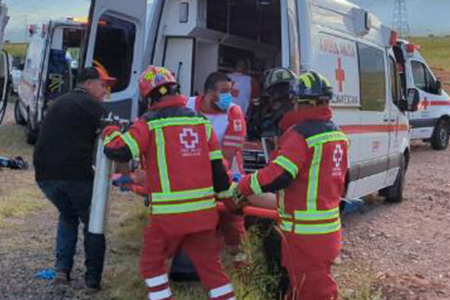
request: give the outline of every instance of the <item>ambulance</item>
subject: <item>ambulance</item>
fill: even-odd
[[[6,109],[8,101],[9,92],[11,81],[10,75],[11,63],[10,55],[6,51],[2,50],[4,38],[5,29],[7,24],[9,20],[8,12],[8,8],[4,4],[0,3],[0,124],[1,124],[6,113]]]
[[[95,0],[91,7],[89,28],[83,65],[89,66],[96,60],[101,60],[109,73],[119,79],[120,87],[115,89],[108,104],[112,114],[125,119],[134,119],[138,114],[138,77],[144,67],[150,64],[165,66],[174,72],[180,83],[184,94],[190,96],[203,92],[202,88],[207,75],[214,71],[230,72],[238,59],[244,59],[250,62],[252,76],[262,75],[267,68],[286,67],[299,74],[308,70],[315,70],[327,76],[334,87],[335,95],[332,101],[334,120],[348,136],[351,142],[346,198],[355,199],[379,191],[390,202],[402,202],[405,175],[410,157],[409,123],[407,113],[417,110],[421,92],[416,88],[412,88],[403,93],[401,77],[394,48],[397,44],[397,34],[365,10],[344,0],[154,0],[147,15],[147,0]],[[246,171],[251,172],[265,165],[267,156],[260,142],[266,133],[256,129],[249,137],[245,150]],[[104,25],[116,24],[114,38],[104,32]],[[336,152],[333,159],[337,165],[340,161],[340,153]],[[251,122],[258,117],[249,115],[247,119]]]
[[[431,143],[432,148],[438,150],[443,150],[448,147],[450,130],[450,97],[442,88],[442,84],[433,73],[418,50],[421,47],[409,43],[400,39],[395,47],[394,45],[394,51],[398,64],[403,91],[407,91],[409,87],[419,90],[420,100],[419,109],[415,112],[410,112],[407,114],[410,122],[410,129],[411,139],[420,140]]]
[[[24,67],[18,88],[18,99],[16,103],[14,112],[16,123],[27,126],[27,142],[32,144],[36,141],[39,127],[44,117],[45,113],[52,101],[64,93],[71,90],[74,86],[76,79],[78,68],[78,60],[84,39],[87,20],[69,19],[57,21],[54,20],[40,26],[31,25],[28,29],[30,40],[27,50]]]

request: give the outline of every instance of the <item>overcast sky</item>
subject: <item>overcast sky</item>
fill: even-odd
[[[90,0],[0,0],[9,7],[9,14],[11,19],[6,30],[6,39],[13,41],[23,41],[26,36],[26,25],[40,23],[52,18],[73,17],[87,17]],[[408,18],[413,35],[444,34],[450,34],[450,0],[406,0],[408,7]],[[365,8],[379,16],[386,24],[391,25],[394,0],[350,0],[353,2]]]

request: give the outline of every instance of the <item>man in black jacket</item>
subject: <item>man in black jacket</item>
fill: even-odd
[[[88,225],[94,178],[93,161],[96,139],[99,132],[102,117],[104,113],[103,100],[107,93],[107,88],[114,83],[115,79],[107,76],[100,68],[90,67],[81,71],[78,77],[77,88],[55,100],[44,119],[34,153],[35,178],[39,186],[48,199],[54,204],[60,213],[56,241],[56,273],[55,284],[68,284],[75,254],[78,235],[79,220],[83,223],[84,227],[85,264],[86,268],[85,281],[88,289],[99,290],[103,268],[105,249],[105,236],[88,233]]]

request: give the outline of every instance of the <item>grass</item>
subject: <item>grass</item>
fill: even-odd
[[[25,59],[26,54],[28,45],[26,44],[28,43],[5,43],[2,48],[14,57],[20,57],[22,61]]]
[[[10,226],[19,218],[27,215],[49,205],[48,201],[44,197],[36,185],[34,179],[34,174],[33,170],[14,170],[4,169],[0,171],[0,228]],[[0,127],[0,156],[7,157],[12,157],[21,156],[30,163],[32,154],[32,147],[26,144],[25,139],[25,130],[22,126],[15,125],[10,122],[5,122]]]
[[[112,219],[119,220],[113,231],[113,235],[109,239],[112,250],[109,264],[105,273],[105,283],[107,288],[100,298],[115,300],[123,299],[132,300],[145,298],[146,290],[139,274],[139,258],[142,229],[147,221],[147,214],[138,199],[136,204],[128,204],[126,209],[121,206],[114,207],[112,211]],[[276,299],[275,295],[271,292],[276,285],[277,277],[272,274],[278,274],[277,270],[269,270],[269,265],[261,251],[264,241],[263,236],[259,230],[251,229],[243,246],[252,263],[251,267],[246,270],[241,277],[230,271],[232,269],[226,257],[224,259],[228,274],[231,276],[237,295],[237,299],[248,300]],[[381,292],[375,287],[376,279],[375,272],[362,262],[347,262],[340,266],[335,267],[333,271],[339,284],[343,300],[382,300]],[[207,294],[197,282],[187,284],[171,284],[176,300],[207,300]],[[119,218],[120,212],[127,211],[127,215]]]
[[[440,68],[450,73],[450,56],[449,52],[450,46],[450,37],[418,37],[416,38],[412,38],[410,39],[413,44],[420,46],[420,52],[426,60],[429,65],[438,68]]]

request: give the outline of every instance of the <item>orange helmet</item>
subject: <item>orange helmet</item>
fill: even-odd
[[[150,66],[141,74],[139,81],[139,85],[140,93],[143,98],[149,95],[155,89],[165,85],[176,85],[177,81],[171,71],[163,67]]]

